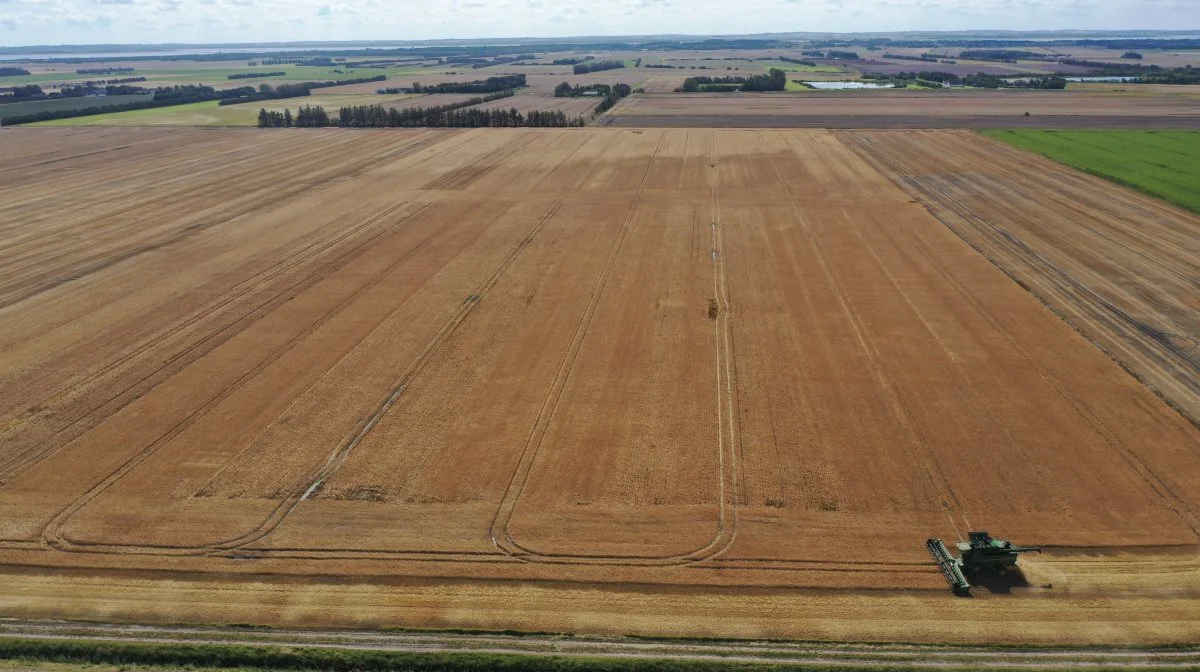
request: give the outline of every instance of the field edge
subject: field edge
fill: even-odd
[[[221,639],[228,631],[211,630],[186,634],[209,636],[199,641],[167,639],[178,632],[133,631],[128,629],[92,630],[76,627],[63,635],[25,636],[0,633],[0,670],[14,663],[52,664],[64,670],[117,666],[120,670],[135,669],[370,670],[531,670],[535,671],[692,670],[719,672],[730,670],[966,670],[982,664],[995,669],[1063,668],[1103,666],[1107,669],[1180,669],[1200,662],[1200,650],[1185,645],[1161,647],[966,647],[920,644],[864,643],[857,644],[793,641],[736,640],[596,639],[560,635],[531,638],[518,635],[471,635],[426,633],[386,639],[363,639],[364,633],[317,633],[292,631],[290,638],[250,639],[243,637]]]

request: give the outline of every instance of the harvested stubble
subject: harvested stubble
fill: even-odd
[[[236,132],[27,130],[6,133],[4,214],[0,216],[0,457],[1,560],[51,573],[85,565],[94,573],[161,570],[138,581],[189,577],[198,587],[235,576],[276,584],[279,600],[310,599],[284,577],[338,577],[368,583],[421,582],[422,608],[389,615],[409,625],[471,623],[511,579],[543,581],[546,591],[493,616],[521,628],[548,621],[560,585],[618,601],[577,622],[585,629],[617,630],[621,590],[719,613],[725,591],[788,601],[798,588],[889,589],[923,604],[946,590],[922,543],[927,536],[952,537],[964,518],[1022,541],[1114,555],[1093,563],[1064,550],[1030,562],[1028,591],[1043,597],[1019,619],[1044,618],[1119,592],[1132,600],[1174,589],[1191,605],[1198,585],[1192,555],[1164,560],[1155,576],[1125,576],[1178,544],[1195,552],[1200,433],[830,132],[549,130]],[[770,629],[739,601],[726,621],[672,621],[676,633],[815,635],[825,620]],[[1160,610],[1152,627],[1140,612],[1105,627],[1127,639],[1159,640],[1195,629],[1195,620]],[[11,614],[70,612],[30,582]],[[898,629],[873,628],[863,606],[847,637],[898,637]],[[339,600],[322,624],[359,622],[360,606]],[[651,632],[664,601],[626,629]],[[847,597],[894,610],[879,594],[850,592]],[[147,613],[147,603],[128,602],[121,614]],[[303,610],[276,617],[310,623]]]

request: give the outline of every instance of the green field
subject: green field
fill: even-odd
[[[15,103],[8,103],[0,105],[0,121],[7,117],[39,113],[37,112],[82,109],[91,107],[149,101],[153,98],[153,94],[143,94],[139,95],[129,95],[61,98],[37,100]]]
[[[219,106],[216,100],[196,103],[69,118],[34,123],[29,126],[255,126],[260,106],[244,105]]]
[[[1073,167],[1163,199],[1193,212],[1200,213],[1200,131],[1137,131],[1131,130],[1099,131],[987,130],[983,134],[1017,147],[1043,155]]]

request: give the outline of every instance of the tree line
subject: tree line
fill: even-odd
[[[411,91],[415,93],[489,93],[518,88],[526,87],[526,74],[521,74],[489,77],[485,80],[478,80],[467,82],[448,82],[430,85],[423,85],[418,82],[414,82]]]
[[[439,63],[449,65],[470,65],[474,67],[476,64],[485,63],[490,63],[490,59],[482,57],[460,56],[452,56],[439,59]]]
[[[594,115],[598,115],[602,114],[613,107],[619,100],[631,93],[631,87],[623,83],[619,83],[612,86],[610,90],[601,101],[594,109]]]
[[[460,109],[513,96],[514,90],[507,90],[489,94],[485,96],[477,96],[458,102],[425,108],[419,107],[408,107],[397,110],[391,107],[387,114],[388,122],[398,126],[409,126],[416,127],[445,125],[438,122],[444,114]],[[353,106],[339,110],[339,123],[346,118],[343,110],[349,109],[351,121],[358,119],[378,119],[377,113],[373,111],[368,115],[364,108],[383,107],[378,105],[372,106]],[[348,125],[355,126],[354,122]]]
[[[110,67],[106,68],[99,68],[77,69],[75,74],[92,75],[129,74],[136,70],[132,67]]]
[[[613,69],[624,68],[626,63],[622,60],[593,60],[573,65],[573,73],[577,75],[582,74]]]
[[[782,91],[786,89],[787,80],[785,71],[777,68],[771,68],[766,75],[714,77],[691,77],[686,79],[677,91],[682,92],[731,92]]]
[[[40,86],[35,84],[28,84],[11,87],[9,94],[0,99],[10,101],[23,101],[31,99],[47,97],[47,96]]]
[[[556,59],[552,61],[552,65],[575,65],[583,63],[587,61],[595,60],[595,57],[591,55],[580,58],[572,58]]]
[[[783,56],[777,57],[762,57],[755,60],[776,60],[788,63],[814,67],[817,65],[814,61]]]
[[[283,76],[287,74],[285,71],[277,71],[273,72],[258,72],[229,74],[226,78],[231,80],[257,78],[274,77]]]
[[[1200,70],[1188,65],[1181,68],[1166,69],[1159,71],[1153,71],[1139,76],[1138,83],[1181,85],[1192,84],[1200,84]]]
[[[243,87],[236,90],[243,91],[242,95],[222,100],[218,105],[228,105],[274,99],[280,99],[309,96],[312,89],[381,81],[387,80],[385,75],[378,75],[373,77],[321,82],[306,82],[273,86],[267,83],[262,83],[256,91],[251,87]]]
[[[28,70],[18,67],[0,67],[0,77],[15,76],[26,76],[32,74]]]
[[[884,53],[882,57],[891,59],[900,60],[931,62],[936,63],[940,60],[935,56],[927,54],[923,54],[916,56],[888,53]]]
[[[1053,58],[1043,53],[1020,50],[990,49],[983,49],[979,50],[963,50],[956,58],[963,60],[971,60],[994,61],[1009,63],[1015,63],[1018,59],[1044,61]]]
[[[333,65],[334,61],[332,57],[323,56],[309,57],[282,57],[264,58],[256,60],[252,60],[248,62],[248,66],[267,65],[280,65],[293,64],[305,66],[314,66],[321,67]],[[212,55],[207,59],[203,56],[194,56],[189,56],[187,60],[234,60],[233,58],[211,58]],[[230,54],[230,56],[239,57],[243,57],[244,55],[240,55]]]
[[[72,85],[65,85],[56,92],[46,93],[39,85],[33,84],[11,87],[7,89],[6,93],[0,96],[0,104],[12,102],[23,102],[31,100],[79,97],[90,95],[128,95],[147,94],[153,92],[147,88],[123,85],[127,82],[138,82],[145,81],[146,77],[133,77],[121,79],[99,80],[82,82]]]
[[[260,110],[258,121],[259,127],[322,127],[331,126],[351,128],[457,127],[564,127],[585,125],[581,117],[569,117],[562,111],[531,111],[522,113],[516,109],[479,109],[474,106],[512,96],[514,91],[507,90],[480,97],[476,97],[456,103],[427,107],[387,108],[381,105],[347,106],[340,108],[336,117],[331,116],[320,106],[305,106],[293,117],[289,110],[278,112]]]
[[[341,107],[335,125],[343,127],[362,128],[447,127],[559,127],[584,126],[584,120],[580,117],[568,117],[562,110],[546,111],[533,110],[522,114],[517,108],[503,109],[455,108],[447,110],[442,106],[427,108],[385,108],[381,105]]]
[[[603,97],[593,111],[594,115],[602,114],[612,107],[622,98],[630,94],[632,90],[628,84],[618,83],[613,85],[601,84],[595,84],[587,86],[576,85],[572,86],[569,82],[563,82],[554,88],[554,97],[582,97],[590,92]]]
[[[555,87],[554,92],[554,97],[581,97],[585,95],[593,95],[606,96],[611,92],[612,87],[606,84],[578,85],[580,84],[573,85],[564,81]]]
[[[262,128],[279,127],[326,127],[334,125],[328,114],[322,106],[316,106],[304,105],[298,109],[297,114],[294,118],[287,108],[283,112],[271,111],[261,108],[258,117],[258,127]]]
[[[148,89],[139,86],[125,85],[109,85],[99,86],[87,84],[83,84],[75,86],[63,86],[58,93],[58,97],[83,97],[89,95],[97,95],[102,94],[107,96],[124,95],[141,95],[151,93]],[[57,97],[52,94],[48,98]]]
[[[473,63],[472,68],[476,69],[480,68],[519,62],[519,61],[532,60],[537,58],[536,54],[529,53],[527,54],[520,54],[513,56],[496,57],[482,62]]]
[[[966,86],[980,88],[1016,88],[1039,89],[1065,89],[1067,84],[1066,78],[1056,76],[1034,77],[1010,80],[994,75],[983,73],[977,73],[973,75],[966,75],[961,78],[960,83]]]
[[[351,127],[408,127],[421,126],[444,127],[555,127],[584,126],[584,121],[581,117],[569,118],[561,110],[547,111],[530,111],[523,114],[515,108],[507,109],[485,109],[471,108],[447,110],[439,110],[435,108],[407,108],[400,110],[375,106],[342,107],[339,111],[338,126]]]

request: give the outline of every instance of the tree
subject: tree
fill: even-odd
[[[285,109],[284,114],[284,127],[293,127],[293,118],[290,112],[290,109]]]
[[[12,88],[13,96],[15,98],[21,98],[40,97],[45,95],[42,89],[36,83],[23,86],[16,86]]]
[[[771,68],[769,71],[769,75],[771,90],[782,91],[786,89],[786,74],[783,70],[776,68]]]
[[[258,127],[263,128],[270,126],[270,119],[268,114],[265,108],[261,108],[258,117]]]

